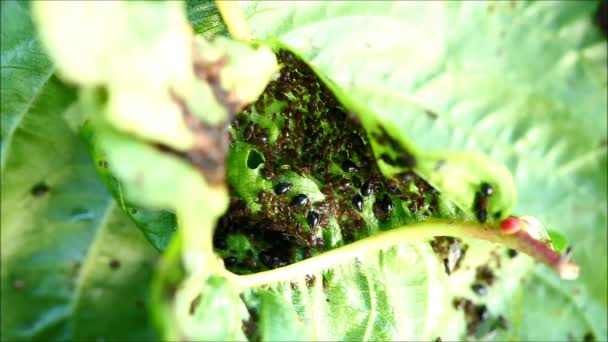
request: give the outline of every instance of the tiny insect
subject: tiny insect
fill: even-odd
[[[381,205],[382,210],[390,214],[393,208],[393,204],[390,198],[389,198],[386,194],[382,200]]]
[[[410,154],[406,154],[395,158],[394,163],[398,166],[411,168],[415,167],[417,162],[415,158]]]
[[[280,195],[287,193],[292,187],[293,186],[292,183],[286,182],[280,182],[274,187],[275,194]]]
[[[224,264],[227,266],[231,266],[237,263],[237,258],[233,256],[231,256],[224,259]]]
[[[396,195],[400,193],[401,192],[398,186],[394,185],[392,185],[388,187],[387,191],[392,194]]]
[[[364,200],[362,196],[358,194],[355,194],[352,199],[352,201],[351,201],[353,206],[357,211],[362,212]]]
[[[293,197],[292,204],[299,207],[305,206],[308,202],[308,197],[304,194],[299,194]]]
[[[483,196],[487,197],[491,196],[494,192],[494,188],[489,184],[485,182],[480,185],[480,191]]]
[[[357,172],[359,169],[355,163],[348,159],[343,162],[342,161],[341,167],[344,172],[351,173]]]
[[[476,213],[476,216],[480,223],[482,223],[486,222],[487,218],[487,209],[483,208],[479,208]]]
[[[366,197],[374,193],[374,188],[371,182],[370,181],[366,181],[361,188],[361,194]]]
[[[487,288],[485,285],[476,283],[470,286],[473,292],[480,296],[485,296],[487,293]]]
[[[476,306],[476,311],[480,321],[484,321],[488,319],[489,317],[489,312],[486,306],[487,305],[478,305],[480,306]]]
[[[307,216],[307,221],[310,227],[310,228],[314,229],[318,224],[320,219],[320,214],[315,211],[309,211],[308,215]]]

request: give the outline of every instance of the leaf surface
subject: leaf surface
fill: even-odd
[[[86,150],[77,132],[80,122],[74,89],[65,85],[55,75],[55,67],[43,51],[30,19],[28,2],[2,1],[2,40],[1,52],[2,102],[1,113],[2,122],[1,263],[1,335],[2,340],[92,340],[96,339],[117,340],[155,339],[155,335],[147,324],[147,286],[157,254],[147,244],[141,235],[117,208],[96,174]],[[128,303],[116,305],[125,298],[129,298]]]
[[[522,339],[543,336],[545,330],[537,327],[553,325],[557,318],[564,329],[542,338],[580,338],[589,332],[599,339],[606,339],[606,259],[601,257],[606,249],[606,143],[606,42],[592,25],[591,16],[598,3],[588,2],[584,4],[540,2],[468,3],[377,3],[353,6],[345,2],[319,3],[258,3],[250,4],[248,15],[254,36],[261,38],[272,35],[295,47],[313,64],[356,98],[384,116],[421,147],[442,150],[480,151],[506,164],[513,173],[519,196],[515,213],[536,215],[549,227],[563,233],[574,244],[574,258],[582,264],[580,280],[573,284],[558,282],[542,268],[533,272],[543,279],[553,280],[527,283],[538,296],[524,296],[512,306],[521,308],[520,321],[537,323],[515,325]],[[566,314],[553,314],[543,303],[546,295],[565,305]],[[526,310],[530,307],[544,308],[540,310]],[[560,297],[555,291],[569,294]],[[581,307],[579,301],[590,304]]]

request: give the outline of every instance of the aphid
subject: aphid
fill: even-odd
[[[352,200],[351,201],[353,206],[357,211],[362,212],[364,200],[362,196],[358,194],[355,194],[352,198]]]
[[[351,173],[357,172],[359,169],[356,164],[354,164],[350,159],[349,161],[348,159],[343,162],[342,161],[341,167],[344,172]]]
[[[416,166],[416,160],[413,155],[409,154],[404,154],[394,159],[395,164],[398,166],[412,168]]]
[[[374,193],[374,187],[372,183],[370,181],[366,181],[361,188],[361,194],[366,197]]]
[[[497,318],[496,325],[499,328],[504,330],[508,330],[510,326],[510,322],[505,318],[501,315],[500,314]]]
[[[293,184],[288,182],[280,182],[275,186],[274,190],[275,194],[280,195],[287,193],[291,188],[292,188]]]
[[[390,193],[396,195],[400,193],[401,191],[398,186],[394,185],[390,185],[387,190]]]
[[[223,259],[224,263],[227,266],[231,266],[237,263],[238,259],[236,258],[237,257],[231,256]]]
[[[38,197],[43,195],[48,192],[50,188],[49,187],[46,183],[42,182],[38,183],[31,188],[30,193],[34,196]]]
[[[480,306],[476,306],[476,311],[480,321],[484,321],[488,319],[489,317],[489,312],[487,309],[486,305],[478,305]]]
[[[388,214],[390,214],[393,208],[393,204],[390,198],[386,195],[385,195],[381,201],[380,204],[380,208],[385,212]]]
[[[306,205],[308,202],[308,197],[304,194],[299,194],[293,197],[292,204],[298,207],[302,207]]]
[[[523,223],[519,218],[513,217],[509,217],[500,222],[500,227],[501,231],[506,234],[514,234],[521,230],[524,224]]]
[[[390,165],[395,165],[395,163],[393,159],[386,153],[382,153],[380,157],[384,162]]]
[[[480,185],[480,191],[483,196],[487,197],[491,196],[494,192],[494,191],[493,187],[489,184],[485,182]]]
[[[353,177],[352,179],[352,183],[354,187],[359,188],[361,187],[361,180],[357,177]]]
[[[513,258],[517,256],[518,255],[518,251],[514,249],[508,249],[507,254],[510,258]]]
[[[442,342],[442,341],[441,337],[437,337],[435,340],[435,342]]]
[[[472,291],[478,295],[479,296],[485,296],[487,293],[487,288],[485,285],[477,283],[476,283],[472,285],[471,286]]]
[[[313,210],[309,211],[307,217],[307,221],[310,227],[310,228],[314,229],[317,226],[319,222],[320,216],[316,211],[311,211]]]
[[[311,248],[306,248],[304,251],[304,255],[303,253],[304,258],[309,258],[313,256],[313,252]]]
[[[477,211],[476,216],[480,223],[485,223],[487,219],[487,209],[483,208],[479,208]]]
[[[355,133],[351,133],[350,136],[350,140],[352,144],[353,147],[360,150],[364,148],[364,144],[363,141],[359,135]]]

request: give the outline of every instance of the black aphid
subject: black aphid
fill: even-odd
[[[390,165],[395,165],[395,161],[388,155],[389,154],[383,153],[380,157],[384,162]]]
[[[513,258],[517,256],[518,254],[517,250],[513,249],[508,249],[507,254],[510,258]]]
[[[311,229],[313,229],[318,225],[320,218],[320,214],[315,211],[309,211],[307,217],[307,221]]]
[[[476,306],[476,311],[480,321],[484,321],[488,319],[489,317],[489,312],[486,306],[487,305],[478,305],[480,306]]]
[[[34,196],[38,197],[43,195],[48,192],[50,188],[49,187],[46,183],[42,182],[36,184],[31,188],[30,193]]]
[[[292,204],[299,207],[305,206],[308,202],[308,197],[304,194],[299,194],[293,197]]]
[[[292,183],[286,182],[279,182],[274,188],[274,190],[275,194],[280,195],[287,193],[292,187],[293,186]]]
[[[343,162],[342,161],[341,167],[344,172],[351,173],[357,172],[359,169],[355,163],[348,159]]]
[[[385,213],[390,214],[393,208],[393,203],[390,198],[386,195],[379,201],[379,203],[380,209],[385,212]]]
[[[218,239],[214,239],[213,243],[215,248],[222,249],[223,249],[227,248],[227,244],[226,240],[225,240],[221,238],[216,238]]]
[[[494,192],[494,191],[493,187],[489,184],[484,182],[480,186],[480,191],[483,196],[487,197],[491,196]]]
[[[510,322],[505,318],[501,315],[499,315],[496,322],[496,326],[501,329],[506,330],[508,330],[510,327]]]
[[[480,223],[485,223],[487,219],[487,209],[483,208],[479,208],[476,213],[477,219],[478,219]]]
[[[227,266],[231,266],[237,263],[237,258],[233,256],[229,256],[231,257],[224,258],[224,264]]]
[[[362,196],[358,194],[356,194],[352,197],[352,201],[351,201],[353,206],[357,211],[362,212],[364,200]]]
[[[361,194],[366,197],[374,193],[374,187],[372,183],[370,181],[366,181],[361,188]]]
[[[447,258],[446,257],[443,261],[444,266],[444,270],[448,276],[449,275],[450,275],[452,271],[450,267],[449,262]]]
[[[487,293],[487,288],[485,285],[477,283],[474,284],[470,286],[473,292],[479,296],[485,296]]]
[[[404,154],[394,159],[395,164],[398,166],[412,168],[416,166],[416,160],[414,156],[410,154]]]
[[[401,191],[398,186],[394,185],[392,185],[388,187],[387,191],[390,193],[395,195],[400,194]]]

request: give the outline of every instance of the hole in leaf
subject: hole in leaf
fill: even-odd
[[[248,168],[253,169],[255,169],[264,162],[264,158],[262,154],[257,151],[253,150],[249,153],[247,160],[247,164]]]

